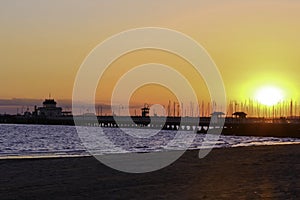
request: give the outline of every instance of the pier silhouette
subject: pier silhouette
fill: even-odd
[[[231,110],[234,111],[230,116],[222,112],[213,112],[208,116],[176,116],[175,113],[180,113],[174,108],[173,115],[168,108],[168,116],[149,116],[150,107],[147,103],[141,109],[141,116],[120,116],[112,115],[102,116],[90,113],[89,114],[73,115],[69,112],[63,112],[61,107],[56,107],[56,102],[52,99],[46,99],[43,103],[43,107],[35,107],[34,111],[31,114],[28,110],[22,115],[0,115],[0,123],[21,124],[36,124],[59,125],[75,125],[74,120],[76,120],[76,125],[112,128],[143,128],[169,130],[192,131],[201,134],[206,134],[210,130],[222,130],[222,135],[235,135],[239,136],[243,135],[250,136],[294,137],[300,137],[300,118],[292,115],[284,117],[275,113],[278,108],[272,107],[268,109],[271,114],[262,117],[250,116],[245,112],[241,111],[237,111],[237,105],[230,103],[228,107],[235,108]],[[292,101],[289,105],[289,110],[285,103],[285,112],[288,113],[293,114],[297,108],[294,105]],[[251,111],[261,109],[250,104],[247,108],[245,103],[242,108],[246,108]],[[92,118],[96,118],[98,122],[91,124]],[[220,126],[220,121],[223,121],[222,126]]]

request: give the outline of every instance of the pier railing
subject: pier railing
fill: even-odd
[[[17,115],[0,115],[0,123],[15,124],[37,124],[60,125],[74,125],[74,118],[76,121],[76,125],[84,126],[105,127],[115,128],[119,127],[126,128],[148,128],[168,130],[184,130],[195,131],[201,133],[207,133],[208,130],[213,129],[222,129],[222,134],[227,135],[245,135],[264,136],[287,137],[285,136],[294,137],[300,137],[300,122],[299,118],[234,118],[230,117],[222,118],[199,117],[150,117],[134,116],[130,117],[126,116],[87,116],[83,115],[77,116],[42,117],[37,116],[35,117],[28,117]],[[217,120],[225,120],[224,124],[221,128]]]

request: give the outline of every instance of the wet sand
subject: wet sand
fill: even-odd
[[[125,199],[300,199],[300,145],[281,145],[277,146],[264,146],[221,149],[215,149],[204,159],[198,159],[198,151],[188,151],[176,162],[166,168],[155,172],[143,174],[128,174],[116,171],[103,165],[92,157],[70,158],[27,159],[15,160],[0,160],[0,199]]]

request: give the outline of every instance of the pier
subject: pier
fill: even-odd
[[[0,115],[0,123],[5,124],[33,124],[56,125],[74,125],[74,118],[78,124],[75,125],[114,128],[146,128],[151,129],[174,130],[184,130],[197,132],[201,134],[207,133],[207,130],[218,129],[222,128],[222,135],[235,135],[239,136],[243,135],[254,136],[289,137],[300,137],[300,119],[292,118],[279,118],[275,119],[261,118],[239,118],[231,117],[219,118],[219,120],[225,120],[224,127],[219,127],[212,117],[181,117],[135,116],[127,117],[129,116],[88,116],[84,115],[72,116],[48,117],[33,116],[29,117],[18,115]],[[98,123],[91,123],[92,117],[97,119]]]
[[[296,137],[300,138],[300,117],[291,116],[289,117],[275,117],[275,114],[271,117],[247,117],[247,113],[239,111],[240,112],[233,112],[232,116],[227,116],[222,112],[212,112],[209,117],[205,116],[199,117],[179,116],[175,116],[175,105],[174,108],[174,115],[165,117],[155,115],[153,116],[149,116],[150,107],[146,103],[141,110],[141,116],[124,116],[110,115],[108,116],[96,115],[92,113],[87,113],[79,115],[72,115],[72,112],[68,111],[63,111],[62,107],[56,107],[56,100],[48,98],[44,100],[42,108],[35,106],[32,113],[27,110],[23,115],[18,114],[14,115],[0,115],[0,123],[5,124],[32,124],[55,125],[67,125],[74,126],[76,121],[76,125],[83,126],[101,127],[110,128],[138,128],[149,129],[191,131],[203,134],[214,132],[214,130],[222,130],[222,135],[253,136],[291,137]],[[292,111],[292,103],[290,109]]]

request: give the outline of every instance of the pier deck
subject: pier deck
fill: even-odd
[[[209,117],[150,117],[134,116],[130,117],[124,116],[97,116],[97,118],[90,116],[76,116],[46,117],[27,117],[15,115],[0,115],[0,123],[15,124],[37,124],[60,125],[75,125],[74,118],[76,121],[76,125],[89,126],[111,127],[138,128],[148,128],[170,130],[192,130],[201,133],[207,133],[207,130],[219,129],[222,128],[222,134],[227,135],[241,135],[262,136],[285,137],[300,137],[300,120],[295,118],[285,119],[281,118],[277,119],[253,118],[247,118],[243,119],[235,118],[220,118],[215,121]],[[224,121],[224,124],[221,128],[219,119]],[[91,119],[97,119],[99,122],[93,123]]]

